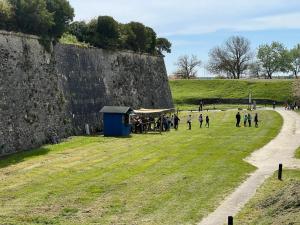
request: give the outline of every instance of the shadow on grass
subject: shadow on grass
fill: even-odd
[[[158,132],[150,132],[152,131],[145,133],[134,133],[134,135],[162,135],[164,133],[169,133],[167,132],[160,132],[162,133]]]
[[[120,139],[128,139],[132,138],[132,135],[126,136],[108,136],[102,135],[103,138],[107,138]]]
[[[31,158],[47,154],[50,150],[51,149],[44,147],[40,147],[42,148],[31,149],[33,150],[27,150],[22,152],[18,152],[11,155],[1,157],[0,160],[0,169],[8,166],[17,164]]]

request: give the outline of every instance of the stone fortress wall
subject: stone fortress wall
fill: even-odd
[[[12,33],[0,31],[0,156],[37,147],[48,142],[53,136],[66,137],[74,135],[84,134],[85,124],[89,124],[90,128],[93,132],[101,130],[101,120],[99,112],[104,105],[129,106],[136,108],[173,108],[173,103],[165,66],[163,58],[149,55],[123,51],[112,51],[94,48],[83,48],[74,46],[57,44],[50,51],[46,51],[36,36]]]

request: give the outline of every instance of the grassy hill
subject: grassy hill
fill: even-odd
[[[247,98],[251,90],[253,94],[253,98],[262,99],[268,99],[280,101],[284,101],[292,99],[293,93],[293,80],[171,80],[170,85],[175,105],[179,105],[186,104],[187,100],[193,99],[198,100],[202,98]]]

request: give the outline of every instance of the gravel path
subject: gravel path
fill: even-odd
[[[253,174],[222,202],[218,208],[201,221],[198,225],[220,225],[227,224],[227,216],[235,216],[239,211],[255,193],[258,187],[278,169],[279,163],[282,163],[284,168],[300,168],[300,160],[294,159],[294,152],[300,145],[300,116],[296,113],[292,111],[287,111],[283,109],[278,109],[277,112],[281,114],[284,120],[283,126],[278,136],[262,148],[256,151],[249,157],[244,160],[254,165],[258,168]],[[284,178],[284,171],[283,173],[283,180]]]

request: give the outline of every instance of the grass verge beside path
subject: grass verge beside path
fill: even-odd
[[[269,225],[273,224],[288,225],[293,225],[300,224],[300,170],[284,170],[283,175],[283,181],[279,181],[277,178],[277,173],[271,178],[266,181],[256,194],[245,207],[238,215],[235,219],[235,224],[246,225]]]
[[[40,224],[103,224],[140,224],[154,225],[165,224],[194,224],[218,206],[219,202],[243,181],[255,168],[243,161],[250,153],[266,144],[279,133],[282,123],[281,115],[273,111],[258,111],[262,122],[259,128],[235,128],[235,111],[209,113],[211,120],[211,128],[198,128],[197,117],[199,113],[193,113],[193,126],[191,131],[187,130],[186,119],[181,113],[181,123],[178,131],[173,131],[159,135],[154,134],[134,135],[130,138],[76,137],[58,145],[46,146],[33,152],[20,153],[0,160],[0,224],[12,225],[19,224],[25,225]]]

